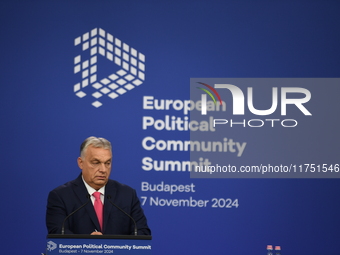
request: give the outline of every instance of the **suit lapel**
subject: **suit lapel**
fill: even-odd
[[[82,204],[86,203],[88,199],[88,192],[83,182],[81,175],[74,181],[74,191],[81,203]],[[91,220],[96,227],[96,228],[99,232],[100,228],[99,222],[94,209],[92,201],[90,201],[85,207],[85,209]]]

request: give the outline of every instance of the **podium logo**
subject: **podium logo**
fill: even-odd
[[[80,98],[90,95],[93,99],[92,105],[97,108],[102,106],[101,98],[104,96],[114,99],[130,91],[143,83],[145,79],[145,56],[119,39],[100,28],[96,28],[74,39],[74,46],[79,47],[82,53],[74,57],[74,74],[81,74],[81,81],[74,85],[73,88],[75,95]],[[99,77],[98,72],[99,67],[98,58],[103,58],[112,62],[112,69],[116,65],[119,70],[111,73],[106,77]]]
[[[47,244],[47,249],[48,251],[52,251],[56,249],[57,248],[57,244],[52,241],[48,241]]]

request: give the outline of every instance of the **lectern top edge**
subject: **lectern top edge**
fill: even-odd
[[[58,238],[77,239],[125,239],[144,240],[152,240],[152,236],[148,235],[136,235],[138,236],[130,235],[99,235],[79,234],[63,234],[65,235],[59,234],[49,234],[48,233],[47,238],[51,239]]]

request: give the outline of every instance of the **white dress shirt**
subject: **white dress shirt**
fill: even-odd
[[[82,175],[82,179],[86,188],[88,192],[91,196],[92,205],[93,203],[94,205],[95,198],[92,194],[97,191],[101,193],[101,196],[100,196],[103,206],[104,204],[105,188],[105,186],[104,186],[98,190],[96,190],[87,184]]]

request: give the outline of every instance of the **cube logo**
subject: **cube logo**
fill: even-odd
[[[57,248],[57,244],[52,241],[48,241],[47,244],[47,249],[48,251],[52,251],[56,249]]]
[[[80,47],[81,53],[74,57],[74,74],[81,75],[81,81],[74,85],[73,88],[75,95],[80,98],[90,95],[93,99],[92,105],[97,108],[103,105],[100,101],[104,96],[114,99],[125,94],[143,83],[145,79],[145,56],[127,44],[100,28],[96,28],[74,39],[74,46]],[[118,71],[113,72],[106,77],[98,77],[98,70],[100,67],[98,58],[104,58],[112,62],[112,69],[118,65]]]

